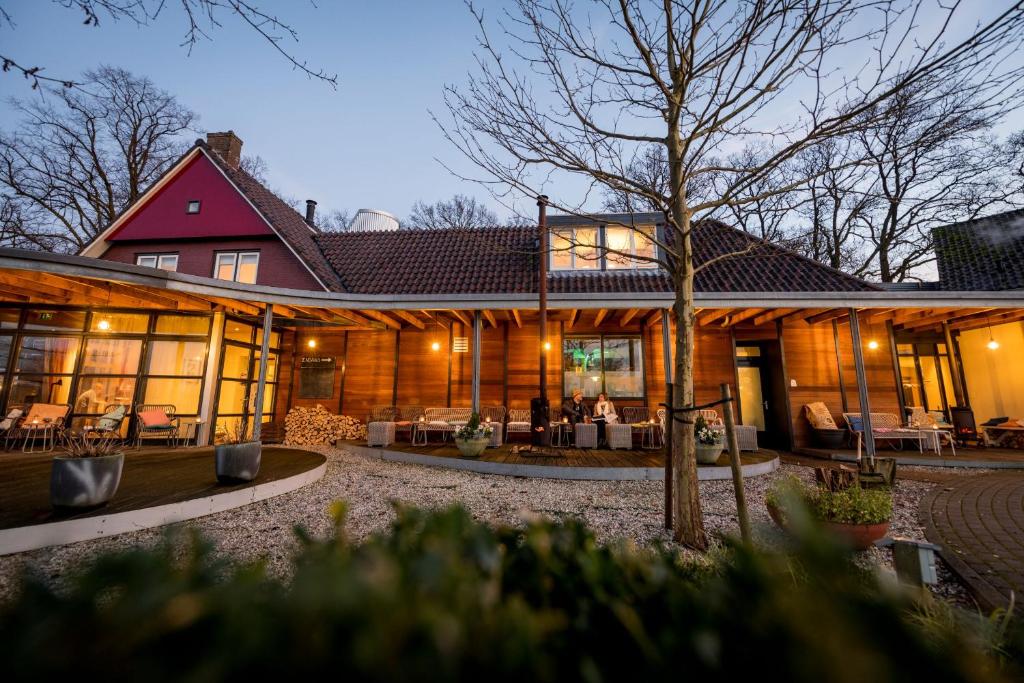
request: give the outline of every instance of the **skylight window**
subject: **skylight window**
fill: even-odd
[[[200,211],[200,207],[201,203],[200,200],[188,200],[186,212],[188,214],[198,214]]]

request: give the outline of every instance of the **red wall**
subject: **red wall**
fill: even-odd
[[[206,238],[216,236],[232,237],[273,235],[273,231],[208,158],[201,153],[183,169],[117,229],[106,241]],[[189,200],[200,200],[201,205],[199,214],[187,214],[186,210]]]
[[[322,287],[282,241],[275,236],[261,238],[234,238],[203,240],[166,240],[124,243],[115,243],[103,254],[102,259],[134,264],[138,254],[163,253],[175,253],[179,254],[178,272],[212,278],[215,251],[234,250],[253,250],[261,252],[257,276],[257,284],[273,286],[322,291]]]

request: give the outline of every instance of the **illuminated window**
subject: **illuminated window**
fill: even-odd
[[[607,268],[612,269],[635,268],[655,268],[657,264],[649,260],[656,256],[656,252],[654,240],[654,228],[650,226],[633,228],[620,226],[608,226],[605,231],[607,252],[606,256]],[[631,258],[635,256],[644,258]]]
[[[550,267],[552,271],[654,268],[658,265],[653,260],[657,254],[655,240],[656,230],[655,226],[603,226],[599,227],[567,227],[552,230],[550,244]]]
[[[573,390],[580,389],[586,398],[592,399],[604,391],[609,398],[638,398],[644,396],[643,375],[643,359],[641,339],[637,337],[594,336],[590,337],[569,337],[563,340],[563,380],[565,393],[570,396]]]
[[[136,265],[160,269],[168,271],[176,271],[178,266],[178,254],[146,254],[144,255],[138,255],[136,259]]]
[[[214,277],[218,279],[236,281],[242,283],[254,284],[256,282],[259,259],[259,252],[221,252],[216,254]]]
[[[551,270],[595,270],[600,268],[600,255],[598,247],[598,228],[581,227],[557,230],[552,232],[550,263]]]

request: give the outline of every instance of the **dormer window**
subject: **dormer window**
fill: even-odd
[[[598,227],[560,227],[552,229],[550,243],[550,270],[555,271],[642,269],[657,268],[657,264],[649,259],[656,257],[656,226],[645,226],[603,225]]]
[[[654,241],[656,229],[652,226],[627,227],[623,226],[605,226],[606,268],[612,269],[650,268],[656,267],[656,263],[645,259],[653,258],[657,255]],[[630,258],[634,256],[646,258]]]
[[[189,200],[187,204],[186,213],[189,214],[198,214],[200,211],[200,207],[201,203],[200,200]]]
[[[551,270],[598,270],[601,266],[598,245],[598,229],[591,226],[553,230],[551,242]]]

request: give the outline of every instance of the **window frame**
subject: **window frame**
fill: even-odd
[[[186,215],[198,215],[201,211],[201,206],[202,202],[198,199],[188,199],[186,205]],[[192,210],[193,205],[195,205],[195,211]]]
[[[179,261],[179,252],[162,252],[158,253],[136,253],[135,265],[160,269],[170,272],[177,272]],[[164,263],[165,259],[173,259],[173,268],[164,267]],[[153,265],[148,265],[140,262],[144,259],[153,259]]]
[[[243,250],[239,251],[230,250],[226,251],[214,251],[213,273],[211,277],[225,281],[239,282],[243,284],[256,284],[258,278],[260,262],[260,250]],[[254,256],[256,260],[254,268],[254,277],[252,282],[243,282],[238,280],[239,270],[241,266],[241,261],[243,256]],[[232,257],[232,276],[230,279],[220,278],[218,274],[220,267],[221,258],[226,256]]]
[[[583,340],[598,341],[600,350],[600,393],[604,393],[612,400],[628,401],[647,400],[647,381],[646,374],[647,366],[645,354],[645,343],[643,334],[617,333],[598,333],[590,334],[572,334],[563,336],[561,342],[562,346],[560,355],[561,369],[561,379],[563,400],[570,397],[566,392],[565,376],[566,372],[565,359],[565,342],[572,340]],[[640,378],[642,394],[634,396],[614,396],[608,395],[605,364],[606,360],[606,340],[620,340],[639,341]]]
[[[553,272],[595,272],[618,271],[648,271],[661,269],[657,262],[637,259],[636,234],[637,230],[650,229],[650,237],[654,251],[654,258],[658,257],[658,246],[656,242],[661,228],[660,224],[639,225],[634,227],[602,223],[594,225],[549,226],[549,240],[548,269]],[[631,257],[628,264],[612,264],[607,249],[609,227],[628,230]],[[595,264],[591,267],[577,267],[576,250],[578,246],[576,239],[576,230],[596,230],[595,248],[598,253],[598,259],[585,259],[586,263]],[[559,234],[563,236],[568,234],[569,250],[559,249],[558,253],[569,252],[570,264],[567,268],[555,265],[555,250],[549,246]]]

